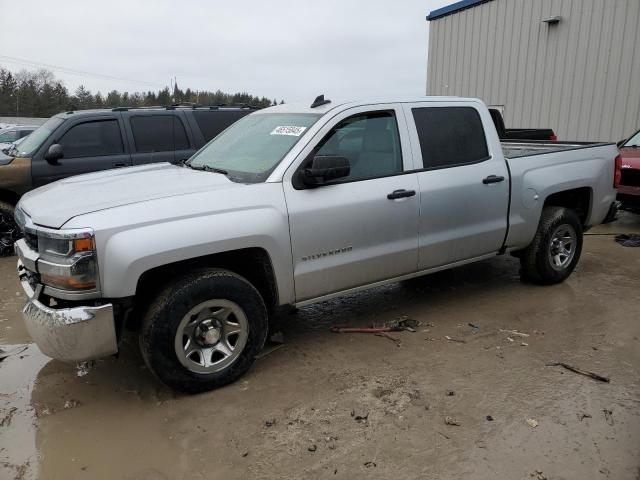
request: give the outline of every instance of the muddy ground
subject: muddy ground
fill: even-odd
[[[543,288],[519,282],[517,260],[504,257],[316,305],[277,318],[277,329],[285,333],[285,346],[260,359],[245,378],[224,389],[195,396],[178,395],[158,384],[143,365],[134,337],[127,338],[120,357],[98,361],[88,372],[44,357],[28,338],[19,313],[24,300],[14,272],[14,258],[0,259],[0,348],[14,353],[0,363],[0,478],[85,479],[236,479],[306,478],[439,479],[640,479],[640,248],[626,248],[614,243],[612,232],[640,232],[640,216],[627,214],[618,222],[589,232],[577,272],[564,284]],[[391,333],[398,342],[368,334],[330,334],[330,325],[379,325],[404,315],[423,322],[416,332]],[[545,363],[562,361],[610,377],[608,384]],[[529,336],[510,334],[499,329],[517,330]],[[448,416],[460,425],[444,424]]]

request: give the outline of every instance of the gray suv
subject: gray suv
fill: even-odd
[[[14,207],[22,195],[32,189],[70,176],[103,170],[161,162],[180,163],[234,122],[255,110],[255,107],[239,106],[173,106],[168,107],[134,108],[121,107],[112,109],[70,111],[55,115],[7,153],[8,157],[0,158],[0,251],[9,250],[18,234],[13,219]]]

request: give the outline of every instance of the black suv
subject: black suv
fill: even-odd
[[[166,107],[131,108],[123,107],[111,109],[71,111],[55,115],[9,152],[8,157],[0,158],[0,253],[10,248],[17,233],[13,221],[13,207],[24,193],[32,189],[66,177],[102,170],[160,162],[180,163],[234,122],[255,110],[255,107],[239,106],[174,106]]]

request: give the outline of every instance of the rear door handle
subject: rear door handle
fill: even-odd
[[[490,175],[488,176],[482,180],[482,183],[485,184],[498,183],[504,181],[504,176]]]
[[[113,166],[115,168],[120,168],[125,167],[128,165],[125,163],[114,163]]]
[[[414,196],[417,193],[413,190],[412,190],[398,189],[400,190],[396,190],[391,193],[387,195],[387,198],[391,200],[403,198],[410,197]]]

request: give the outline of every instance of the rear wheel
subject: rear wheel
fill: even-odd
[[[140,339],[141,350],[147,366],[164,383],[174,389],[187,393],[195,393],[210,390],[235,381],[250,368],[265,342],[268,327],[267,312],[262,298],[256,289],[243,277],[226,270],[207,270],[184,277],[166,288],[151,306],[144,319]]]
[[[534,239],[530,245],[520,253],[521,269],[521,279],[544,285],[562,282],[572,273],[580,257],[583,238],[581,221],[573,210],[562,207],[545,207]]]
[[[14,208],[11,204],[1,201],[0,202],[0,256],[12,255],[13,251],[13,243],[21,237],[20,231],[14,220]]]

